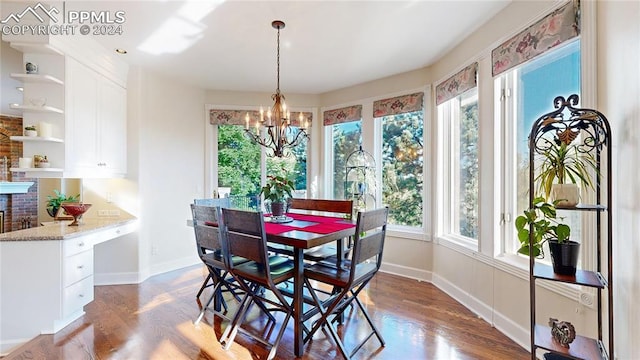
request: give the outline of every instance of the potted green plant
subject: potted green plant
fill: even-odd
[[[560,200],[556,206],[561,207],[574,207],[579,201],[579,196],[578,181],[581,185],[592,188],[594,183],[591,177],[590,171],[595,171],[597,177],[595,160],[589,152],[581,152],[576,144],[571,144],[572,140],[561,140],[557,138],[549,142],[549,148],[542,152],[543,160],[538,169],[538,174],[535,180],[539,185],[539,191],[543,192],[550,201]]]
[[[559,200],[549,203],[542,197],[536,197],[533,202],[533,208],[525,210],[523,214],[517,217],[515,221],[515,226],[518,233],[518,239],[520,243],[519,253],[540,258],[544,257],[543,247],[544,241],[548,242],[551,254],[554,273],[569,275],[575,274],[579,252],[579,243],[570,240],[570,227],[560,221],[563,219],[558,217],[556,207]]]
[[[261,188],[260,194],[264,195],[264,199],[270,201],[271,212],[274,217],[280,217],[284,215],[286,207],[287,199],[292,197],[292,192],[294,189],[294,185],[292,181],[283,176],[268,175],[266,185]]]
[[[47,195],[47,202],[46,211],[50,216],[55,218],[63,202],[77,202],[80,195],[78,194],[74,196],[67,196],[56,189],[54,190],[55,196]]]
[[[33,125],[29,125],[24,128],[24,135],[26,136],[33,137],[37,136],[37,131],[35,126]]]

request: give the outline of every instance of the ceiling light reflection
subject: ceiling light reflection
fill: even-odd
[[[154,55],[171,54],[180,53],[187,49],[199,40],[203,38],[203,33],[207,26],[198,22],[218,7],[225,0],[219,0],[211,2],[206,2],[190,0],[183,4],[177,11],[176,15],[169,18],[141,44],[136,49]]]

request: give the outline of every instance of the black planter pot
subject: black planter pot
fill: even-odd
[[[558,240],[549,240],[549,246],[551,254],[553,267],[554,272],[561,275],[575,275],[579,254],[580,244],[573,241],[568,241],[561,244],[556,241]]]

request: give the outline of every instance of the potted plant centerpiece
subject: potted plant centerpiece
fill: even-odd
[[[55,218],[57,215],[62,203],[65,202],[77,202],[80,195],[78,194],[74,196],[67,196],[59,191],[54,189],[55,196],[47,195],[46,211],[50,216]]]
[[[272,216],[276,217],[280,217],[284,216],[288,198],[292,198],[292,192],[294,189],[294,185],[292,181],[283,176],[268,175],[266,185],[261,188],[260,194],[264,195],[264,199],[270,202]]]
[[[558,274],[569,275],[574,275],[576,271],[580,244],[570,240],[570,227],[560,221],[563,219],[557,216],[556,206],[559,200],[549,203],[542,197],[536,197],[533,202],[533,208],[525,210],[523,214],[517,217],[515,221],[515,225],[518,233],[518,239],[520,243],[519,253],[540,258],[544,257],[543,247],[544,241],[548,242],[551,255],[554,272]]]
[[[575,207],[579,201],[579,195],[578,182],[582,185],[590,188],[594,187],[590,171],[594,171],[597,177],[598,175],[595,160],[591,154],[587,151],[581,151],[577,145],[572,143],[577,134],[573,133],[572,137],[565,136],[561,139],[557,137],[552,141],[548,141],[548,147],[541,152],[543,159],[538,169],[538,174],[535,180],[539,185],[539,190],[543,192],[549,200],[553,202],[559,200],[556,204],[557,207]]]

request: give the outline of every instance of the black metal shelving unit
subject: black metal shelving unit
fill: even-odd
[[[579,151],[593,155],[599,176],[595,176],[595,203],[578,205],[574,208],[565,208],[566,211],[595,212],[595,244],[596,260],[594,269],[578,269],[575,276],[559,275],[554,272],[551,266],[535,262],[535,257],[530,257],[530,305],[531,359],[536,360],[536,350],[548,351],[549,358],[558,359],[606,359],[613,358],[614,351],[612,237],[612,210],[611,131],[609,123],[605,116],[596,110],[577,107],[580,98],[575,93],[566,99],[560,96],[554,99],[555,110],[539,117],[533,124],[529,138],[529,205],[533,208],[536,187],[535,180],[536,159],[551,145],[551,140],[568,136],[575,137]],[[597,295],[597,338],[580,336],[580,329],[576,329],[577,337],[567,349],[552,338],[550,327],[536,322],[536,285],[537,281],[551,281],[575,284],[596,289]],[[605,322],[607,323],[608,343],[603,340]],[[530,237],[530,246],[533,246],[533,237]],[[602,309],[606,304],[606,312]],[[592,241],[587,238],[582,241]]]

